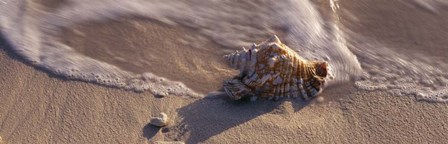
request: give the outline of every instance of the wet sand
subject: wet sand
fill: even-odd
[[[346,30],[350,30],[359,35],[366,38],[370,41],[383,44],[389,48],[406,55],[434,57],[444,59],[447,61],[446,57],[448,53],[447,49],[448,41],[445,40],[448,38],[448,10],[443,7],[439,8],[436,13],[423,9],[418,5],[412,2],[394,1],[383,0],[373,1],[366,0],[356,1],[349,0],[347,1],[341,1],[340,4],[342,8],[341,22],[345,27]]]
[[[149,143],[160,140],[170,141],[177,140],[193,143],[199,142],[210,143],[367,143],[436,143],[448,140],[447,128],[448,116],[445,112],[448,108],[446,104],[421,102],[409,97],[397,97],[381,93],[354,93],[344,97],[339,101],[305,105],[299,102],[290,100],[274,102],[270,101],[259,101],[252,103],[234,102],[224,98],[206,99],[189,99],[174,97],[156,98],[148,93],[135,93],[112,88],[108,88],[88,83],[73,81],[68,81],[49,76],[43,72],[24,64],[12,54],[7,54],[3,49],[0,54],[0,61],[3,66],[0,71],[3,76],[0,81],[0,135],[6,143]],[[171,124],[166,128],[160,129],[147,125],[150,117],[160,112],[165,112],[173,119]],[[328,97],[333,92],[329,91],[323,97]]]
[[[189,143],[357,143],[442,143],[448,140],[448,117],[447,113],[448,105],[441,103],[432,103],[417,101],[411,97],[398,97],[382,92],[359,92],[347,86],[327,88],[322,95],[327,101],[321,103],[314,102],[306,103],[291,99],[272,101],[261,100],[251,103],[230,100],[223,97],[193,99],[170,96],[162,98],[156,98],[148,92],[138,93],[100,86],[86,82],[72,81],[50,75],[25,63],[22,59],[11,51],[7,43],[2,40],[0,54],[0,116],[0,135],[4,143],[152,143],[156,141],[183,141]],[[159,51],[157,56],[164,57],[175,55],[186,61],[178,63],[172,59],[165,61],[160,60],[140,65],[132,65],[141,68],[132,71],[150,70],[164,76],[186,82],[188,86],[196,87],[200,91],[219,89],[220,79],[212,79],[217,75],[224,73],[228,69],[208,67],[203,61],[217,62],[216,56],[221,54],[207,55],[200,53],[194,57],[201,57],[201,62],[192,61],[186,57],[191,49],[178,49],[174,52],[168,47],[186,47],[182,42],[172,42],[183,38],[178,34],[187,35],[195,32],[184,29],[167,27],[156,22],[145,23],[148,31],[140,32],[132,25],[139,22],[131,21],[112,24],[105,28],[101,25],[78,26],[66,35],[71,40],[65,42],[78,46],[79,52],[125,68],[129,63],[123,63],[137,59],[144,61],[151,61],[148,57],[137,55],[141,53],[151,53]],[[169,44],[171,45],[155,49],[131,49],[131,57],[125,53],[103,54],[94,55],[109,50],[96,48],[112,48],[116,51],[129,45],[133,40],[140,41],[140,35],[147,36],[160,35],[148,38],[146,43],[139,43],[135,45],[143,45],[155,43],[159,45]],[[106,43],[110,41],[116,42],[121,37],[106,37],[92,40],[75,34],[95,35],[104,32],[114,32],[110,35],[123,34],[116,31],[110,31],[115,27],[126,27],[128,33],[122,35],[135,34],[129,43]],[[162,111],[172,118],[170,125],[165,128],[158,128],[148,125],[151,116],[155,116]],[[163,66],[166,64],[177,65],[202,65],[203,71],[196,69],[186,73],[193,79],[182,77],[176,78],[176,73],[167,72],[183,70],[176,66]],[[125,62],[116,57],[122,55]],[[202,89],[203,85],[210,85]],[[211,46],[218,46],[208,43]]]

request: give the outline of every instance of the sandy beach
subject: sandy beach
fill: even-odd
[[[148,93],[136,93],[112,88],[108,88],[89,83],[63,80],[59,78],[52,77],[43,72],[24,64],[12,54],[5,52],[2,46],[0,61],[3,66],[0,70],[2,75],[0,103],[1,127],[0,135],[5,143],[151,143],[157,141],[183,141],[189,143],[285,143],[433,143],[442,143],[447,140],[447,127],[448,117],[445,113],[448,108],[446,104],[421,102],[409,97],[398,97],[379,92],[375,93],[354,93],[343,97],[338,101],[333,101],[320,104],[307,104],[291,101],[258,101],[253,103],[235,102],[225,99],[189,99],[174,97],[156,98]],[[169,127],[161,129],[148,125],[149,118],[156,115],[163,111],[174,119]],[[327,98],[332,95],[322,95]]]
[[[382,91],[361,91],[354,88],[351,82],[344,83],[325,89],[321,95],[323,102],[312,101],[306,102],[295,99],[283,99],[278,101],[260,100],[253,102],[233,101],[224,96],[201,98],[188,98],[175,96],[157,97],[147,91],[137,92],[107,87],[92,83],[67,79],[50,73],[43,69],[35,67],[13,51],[10,44],[0,35],[0,48],[0,144],[29,143],[155,143],[159,141],[179,141],[187,143],[443,143],[448,141],[448,105],[444,103],[435,103],[417,100],[411,96],[398,96]],[[95,23],[81,24],[65,29],[59,40],[73,47],[79,53],[136,73],[150,71],[160,76],[184,83],[193,90],[203,93],[220,90],[222,82],[238,73],[224,64],[221,57],[226,53],[220,45],[187,27],[166,25],[160,22],[135,18]],[[390,29],[367,29],[367,24],[360,23],[352,30],[357,33],[371,37],[390,45],[404,48],[407,41],[386,41],[378,38],[391,37],[402,37],[398,35],[381,35]],[[445,53],[439,52],[447,49],[442,40],[427,38],[435,41],[428,43],[417,41],[426,47],[437,46],[429,52],[415,45],[405,52],[425,51],[425,55],[433,55],[439,59],[446,60]],[[169,126],[161,128],[149,125],[150,118],[159,114],[164,111],[170,118]],[[367,5],[349,5],[345,10],[360,11]],[[201,41],[190,43],[188,37],[200,37]],[[407,11],[410,9],[396,9],[390,13]],[[154,45],[150,49],[141,49],[148,45]],[[329,6],[327,2],[318,2],[318,4]],[[441,32],[440,37],[444,37],[448,33]],[[342,19],[352,19],[351,14]],[[258,42],[265,38],[253,38]],[[426,28],[422,23],[418,29]],[[411,35],[415,38],[422,35]],[[348,27],[349,23],[341,23]],[[407,31],[397,27],[398,30]],[[394,3],[390,5],[401,5]],[[388,24],[377,24],[383,26]]]

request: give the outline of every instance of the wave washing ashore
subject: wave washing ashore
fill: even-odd
[[[278,2],[263,0],[253,2],[249,1],[240,3],[224,1],[211,1],[193,0],[186,2],[141,1],[137,0],[119,1],[95,0],[97,1],[68,0],[59,8],[50,10],[39,3],[28,1],[2,0],[4,4],[0,4],[0,26],[2,34],[12,46],[13,50],[32,64],[69,79],[86,81],[108,86],[138,91],[149,91],[156,95],[173,95],[199,97],[204,95],[194,91],[181,82],[174,81],[158,76],[150,71],[143,73],[136,73],[79,53],[72,47],[58,40],[58,36],[62,33],[63,29],[77,24],[116,20],[126,17],[137,17],[156,20],[169,25],[179,25],[197,30],[200,34],[225,47],[222,51],[230,51],[234,48],[243,47],[267,38],[273,33],[280,33],[286,43],[306,59],[328,61],[330,66],[328,86],[344,82],[354,81],[355,87],[361,90],[379,90],[391,92],[398,95],[412,95],[424,100],[440,102],[448,102],[448,67],[446,63],[424,58],[414,58],[377,43],[371,43],[364,37],[352,32],[349,27],[340,22],[341,12],[339,2],[331,0],[332,15],[336,18],[330,20],[324,20],[314,4],[309,1],[293,0]],[[438,4],[433,1],[429,6]],[[151,45],[147,45],[146,49],[151,49]],[[437,11],[436,7],[432,6],[433,10]],[[358,41],[368,41],[363,44]]]

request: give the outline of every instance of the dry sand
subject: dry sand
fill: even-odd
[[[442,143],[448,141],[448,105],[440,103],[431,103],[417,101],[410,97],[398,97],[380,92],[357,92],[347,84],[342,86],[326,89],[322,95],[326,101],[322,103],[305,103],[289,99],[276,102],[261,100],[252,103],[232,101],[223,97],[191,99],[172,96],[157,98],[147,92],[139,93],[104,87],[89,83],[68,80],[50,75],[27,64],[11,51],[7,43],[2,40],[0,54],[0,135],[3,139],[3,143],[153,143],[157,141],[183,141],[189,143],[355,143]],[[222,79],[231,75],[212,74],[230,71],[223,67],[211,68],[199,61],[180,63],[169,61],[157,61],[158,63],[142,64],[141,68],[147,67],[151,71],[164,76],[185,82],[199,91],[217,90]],[[195,34],[190,29],[174,29],[151,21],[146,27],[151,29],[144,33],[133,31],[137,36],[130,43],[139,42],[138,35],[157,35],[164,38],[154,38],[149,42],[170,44],[175,47],[185,47],[180,43],[172,41],[182,37],[178,35]],[[72,44],[86,44],[86,46],[78,45],[78,51],[87,55],[97,53],[87,47],[117,39],[112,37],[89,43],[89,39],[76,38],[76,30],[82,34],[93,35],[104,30],[94,24],[92,28],[81,25],[65,36],[74,38]],[[166,73],[172,71],[178,71],[179,67],[163,67],[164,64],[193,64],[203,69],[204,81],[180,77],[176,77],[176,73]],[[149,119],[164,111],[173,120],[167,128],[158,128],[148,125]],[[199,54],[195,56],[203,57],[202,61],[209,61],[219,63],[215,56],[221,53]],[[97,58],[126,68],[126,64],[116,59],[109,59],[107,54]],[[159,51],[162,56],[170,56],[164,46],[144,51],[148,53]],[[176,49],[175,55],[185,59],[182,55],[189,54],[191,49]],[[137,23],[133,21],[128,23],[115,23],[115,25],[127,27],[131,33],[134,27],[128,26]],[[193,77],[198,76],[191,68],[185,72]],[[211,42],[207,42],[205,45],[220,47]],[[135,56],[127,56],[125,61]],[[213,81],[214,76],[221,76]],[[205,89],[200,88],[208,83]]]

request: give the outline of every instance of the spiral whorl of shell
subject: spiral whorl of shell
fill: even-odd
[[[328,62],[308,61],[301,57],[294,51],[280,41],[278,37],[275,35],[268,40],[257,45],[253,44],[249,49],[244,49],[225,56],[226,60],[232,68],[239,69],[241,74],[232,79],[225,81],[223,86],[225,91],[231,99],[237,100],[246,97],[265,97],[270,99],[274,98],[277,99],[281,97],[300,97],[306,100],[317,96],[322,90],[327,72]]]

